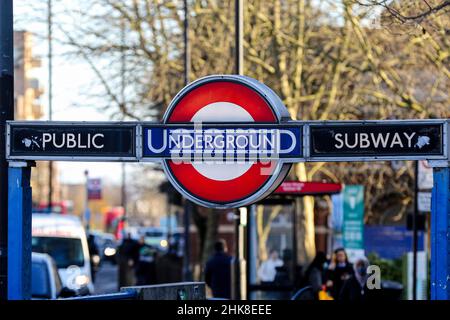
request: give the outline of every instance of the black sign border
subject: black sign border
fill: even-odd
[[[308,121],[305,134],[305,156],[308,162],[354,162],[381,161],[404,160],[446,160],[448,157],[450,147],[448,139],[449,134],[450,120],[448,119],[418,119],[416,120],[354,120],[331,121]],[[429,155],[425,154],[421,155],[411,156],[400,154],[373,156],[368,155],[354,156],[345,155],[341,156],[334,154],[327,156],[319,156],[315,155],[311,156],[312,140],[312,135],[311,128],[321,126],[352,126],[365,125],[363,124],[372,125],[427,125],[441,125],[441,136],[442,154],[436,155]]]
[[[141,150],[140,141],[141,143],[139,122],[131,121],[7,121],[6,132],[6,159],[9,161],[25,161],[29,160],[36,161],[69,161],[92,162],[98,161],[101,162],[138,162]],[[52,156],[34,156],[12,155],[10,154],[11,140],[11,128],[15,126],[23,126],[23,125],[40,127],[45,125],[52,126],[62,126],[66,127],[75,126],[82,126],[93,127],[97,126],[108,127],[118,127],[118,126],[132,129],[133,139],[132,139],[134,155],[132,156],[62,156],[58,155]]]
[[[233,122],[226,123],[210,122],[202,122],[202,128],[215,127],[225,127],[234,126],[242,128],[256,128],[260,127],[277,129],[290,128],[300,128],[300,140],[299,138],[301,157],[293,156],[288,156],[281,158],[272,158],[275,160],[287,163],[303,162],[306,161],[305,157],[304,136],[305,128],[304,130],[305,123],[302,121],[285,121],[287,122],[275,123]],[[166,128],[175,127],[175,128],[182,127],[188,129],[195,129],[197,124],[188,122],[170,123],[165,124],[163,123],[141,122],[140,124],[141,130],[141,143],[142,147],[141,152],[140,162],[154,162],[159,159],[166,160],[171,160],[171,157],[161,158],[153,156],[143,156],[144,148],[143,144],[144,142],[144,130],[149,128],[162,127]]]
[[[291,120],[274,125],[277,126],[303,126],[303,158],[293,158],[288,162],[348,162],[406,160],[439,160],[448,161],[450,153],[450,119],[412,119],[408,120],[373,120],[329,121],[295,121]],[[82,161],[89,162],[93,161],[104,162],[162,162],[162,159],[143,157],[143,139],[142,130],[147,126],[169,126],[171,125],[158,122],[140,121],[24,121],[20,121],[7,121],[6,131],[7,137],[5,154],[8,161],[12,162],[33,160],[38,161]],[[440,155],[423,155],[407,156],[403,155],[363,156],[311,156],[310,151],[312,137],[310,128],[323,125],[337,126],[356,126],[365,124],[376,125],[394,125],[398,124],[405,125],[412,124],[419,125],[425,125],[430,124],[442,126],[442,149],[443,153]],[[110,126],[128,126],[133,128],[135,153],[133,157],[88,156],[10,156],[10,139],[11,137],[10,128],[15,125],[40,126],[47,125],[77,126],[84,125],[89,126],[93,125]],[[223,124],[224,126],[235,125],[247,125],[250,127],[266,126],[269,124],[263,123],[253,123],[237,122]],[[173,125],[178,126],[183,125],[192,126],[192,123],[174,123]],[[218,125],[217,123],[211,122],[205,122],[204,125],[211,124]]]

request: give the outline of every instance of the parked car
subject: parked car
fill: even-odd
[[[31,291],[32,299],[53,299],[71,297],[76,295],[75,291],[63,286],[54,259],[47,254],[32,252],[32,263],[31,268],[32,274]]]
[[[32,252],[46,253],[54,259],[60,276],[62,281],[62,285],[76,291],[79,294],[91,294],[95,291],[91,275],[90,258],[85,230],[79,218],[74,216],[55,214],[33,214],[32,219]]]
[[[144,237],[144,240],[146,244],[164,252],[167,251],[169,243],[168,240],[167,233],[164,228],[154,227],[142,227],[138,229],[139,237]]]

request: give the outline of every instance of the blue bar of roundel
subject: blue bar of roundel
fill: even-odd
[[[153,127],[150,126],[144,127],[143,156],[146,157],[165,158],[170,157],[170,149],[168,145],[159,152],[154,152],[148,148],[149,132],[151,130],[151,144],[154,149],[160,149],[163,145],[164,134],[169,130],[186,129],[193,129],[181,126],[169,126],[171,127],[157,126]],[[302,151],[302,127],[297,126],[293,127],[286,126],[274,127],[267,126],[269,127],[255,127],[251,129],[266,129],[268,130],[275,129],[285,130],[291,132],[297,139],[295,146],[291,152],[279,155],[282,158],[299,158],[303,156]],[[280,147],[284,150],[288,149],[292,143],[292,138],[287,134],[282,134],[281,136]],[[203,130],[214,129],[236,129],[240,128],[245,129],[250,129],[250,127],[240,127],[238,126],[234,127],[228,126],[224,127],[204,126]]]

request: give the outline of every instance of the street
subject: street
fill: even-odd
[[[118,274],[118,267],[109,262],[104,262],[100,267],[99,271],[96,275],[95,286],[95,294],[102,294],[118,292],[119,291],[117,278]]]

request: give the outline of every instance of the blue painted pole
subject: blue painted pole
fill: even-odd
[[[5,152],[6,148],[6,120],[14,120],[14,62],[13,39],[13,0],[0,0],[0,301],[7,299],[7,259],[8,255],[7,250],[7,240],[8,242],[7,229],[8,222],[7,203],[8,197],[7,193],[8,177],[8,165]]]
[[[450,207],[450,168],[448,167],[434,167],[434,184],[432,193],[431,234],[431,300],[449,300],[450,296]]]
[[[11,162],[8,172],[9,179],[8,186],[8,300],[25,300],[31,298],[31,249],[32,241],[31,237],[32,227],[31,229],[32,216],[31,212],[32,198],[30,183],[31,168],[27,163],[23,162],[15,163]]]

